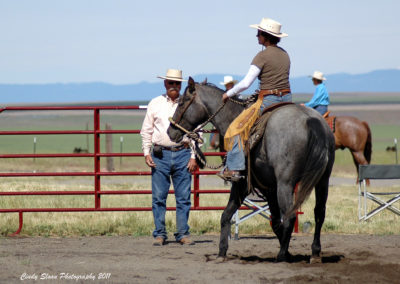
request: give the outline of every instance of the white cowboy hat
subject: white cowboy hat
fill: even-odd
[[[263,18],[260,23],[261,24],[254,24],[249,26],[252,28],[254,28],[263,31],[272,35],[279,38],[286,37],[289,35],[285,33],[281,33],[281,24],[278,22],[274,20],[267,18]]]
[[[165,80],[178,81],[185,82],[188,80],[184,80],[182,77],[182,71],[180,70],[172,69],[168,69],[166,75],[167,76],[157,76],[157,78],[160,78]]]
[[[231,76],[224,76],[224,81],[219,83],[221,84],[219,85],[224,85],[224,86],[230,83],[236,84],[238,81],[233,79],[233,77]]]
[[[319,71],[316,71],[313,73],[314,74],[308,77],[314,78],[318,80],[325,81],[326,79],[327,78],[323,77],[323,73]]]

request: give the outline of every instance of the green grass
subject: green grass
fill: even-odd
[[[0,144],[0,153],[33,153],[35,148],[36,153],[72,153],[75,147],[79,147],[83,149],[88,149],[93,152],[93,147],[94,135],[80,134],[73,134],[69,135],[1,135]],[[38,112],[31,113],[25,116],[17,116],[6,112],[0,114],[0,131],[39,131],[84,130],[93,130],[93,119],[91,115],[57,115]],[[110,125],[112,130],[133,130],[140,129],[143,121],[143,115],[129,115],[129,112],[119,115],[108,112],[101,116],[100,129],[106,130],[106,123]],[[120,137],[123,137],[122,152],[137,152],[141,151],[141,143],[140,136],[136,134],[112,134],[112,142],[113,152],[119,153],[121,146]],[[103,133],[100,137],[101,152],[105,152],[105,136]],[[36,137],[36,145],[34,145],[34,137]]]
[[[137,236],[150,235],[153,229],[152,212],[86,212],[24,213],[24,226],[21,234],[31,236],[71,236],[104,235],[130,235]],[[388,211],[384,211],[366,222],[358,222],[358,190],[356,185],[352,186],[336,186],[330,187],[325,224],[322,232],[329,233],[340,233],[351,234],[355,233],[370,234],[400,234],[400,217],[395,215]],[[48,196],[1,197],[0,208],[21,207],[25,208],[30,207],[38,208],[43,207],[59,208],[72,207],[94,207],[93,196]],[[191,211],[189,224],[192,234],[219,233],[221,211]],[[147,195],[113,195],[102,197],[102,207],[149,207],[151,203],[151,197]],[[240,234],[261,234],[272,233],[269,223],[259,215],[244,222],[239,226]],[[18,226],[18,213],[0,214],[0,235],[5,236],[15,232]],[[40,186],[40,182],[28,182],[22,183],[15,180],[8,182],[3,182],[0,186],[1,191],[13,191],[30,190],[34,191]],[[314,194],[300,207],[304,214],[299,216],[300,232],[304,222],[310,222],[313,228],[315,224],[314,220],[313,211],[315,205]],[[227,194],[201,194],[200,199],[201,206],[224,206],[229,198]],[[71,186],[66,183],[66,178],[50,178],[46,181],[48,189],[55,190],[72,190]],[[125,183],[114,185],[107,185],[108,190],[118,190],[122,188],[139,189],[149,188],[149,183]],[[175,223],[175,212],[168,211],[166,215],[167,230],[171,235],[176,230]],[[399,185],[389,188],[375,188],[374,191],[400,191]],[[175,202],[173,194],[168,199],[168,206],[174,206]],[[75,189],[84,190],[86,186],[82,185]],[[368,206],[371,210],[374,206],[370,201]],[[241,217],[249,211],[240,211]]]

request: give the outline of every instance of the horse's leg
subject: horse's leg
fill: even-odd
[[[277,193],[278,201],[282,218],[281,224],[282,228],[282,235],[280,241],[281,246],[277,258],[277,262],[286,261],[291,261],[291,256],[288,250],[290,241],[296,218],[295,212],[290,215],[286,216],[293,204],[293,194],[294,186],[288,183],[284,184],[278,184],[278,189]]]
[[[351,151],[351,152],[355,166],[356,166],[357,174],[357,179],[356,184],[358,181],[358,171],[359,165],[367,165],[369,164],[364,155],[363,151],[359,150],[361,151]],[[367,184],[369,185],[369,180],[367,180]]]
[[[226,258],[226,253],[228,249],[228,238],[231,228],[231,220],[233,215],[238,209],[242,203],[246,195],[246,188],[247,182],[244,180],[240,180],[242,181],[232,183],[231,191],[229,200],[227,205],[221,217],[221,228],[219,248],[219,252],[218,257]]]
[[[270,189],[266,192],[267,196],[268,204],[270,208],[271,218],[272,228],[278,239],[281,245],[283,230],[283,228],[281,222],[281,217],[277,196],[276,189]]]
[[[328,195],[329,181],[329,175],[325,174],[318,183],[315,187],[315,196],[316,202],[314,210],[315,226],[314,239],[311,247],[312,251],[312,257],[319,257],[321,250],[320,235],[321,229],[325,219],[326,203]]]

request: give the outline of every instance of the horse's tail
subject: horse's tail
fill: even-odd
[[[367,122],[363,121],[362,122],[362,123],[365,127],[367,131],[367,138],[364,150],[364,155],[369,165],[371,161],[372,149],[372,138],[371,131]]]
[[[287,215],[288,216],[294,213],[308,197],[324,173],[329,161],[329,153],[331,149],[334,149],[334,144],[329,140],[329,136],[325,134],[326,132],[320,120],[311,117],[307,120],[308,134],[308,142],[306,152],[306,160],[303,168],[303,172],[298,183],[295,201],[291,209]]]

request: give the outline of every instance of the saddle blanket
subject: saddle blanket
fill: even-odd
[[[325,120],[332,131],[334,134],[335,132],[335,126],[336,120],[336,116],[327,116],[329,117],[325,117]]]

